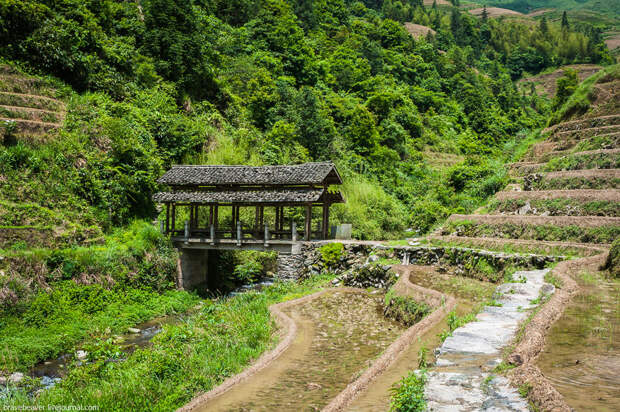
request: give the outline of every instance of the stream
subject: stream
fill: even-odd
[[[285,410],[319,410],[365,370],[379,354],[393,342],[406,328],[401,325],[383,317],[383,294],[361,291],[335,291],[329,292],[307,303],[287,309],[287,314],[293,318],[299,327],[296,338],[289,348],[274,362],[246,380],[236,385],[230,390],[201,406],[201,411],[262,411]]]
[[[578,280],[582,290],[574,297],[562,316],[552,327],[547,337],[545,350],[538,359],[537,365],[558,391],[564,396],[567,403],[576,410],[620,411],[620,280],[604,280],[600,274],[584,276]]]
[[[151,346],[153,337],[162,331],[163,326],[177,323],[182,321],[184,315],[175,314],[155,318],[139,324],[130,329],[136,329],[135,333],[130,332],[116,336],[115,341],[120,347],[124,357],[128,356],[137,349]],[[79,360],[76,353],[66,353],[54,359],[50,359],[31,368],[27,375],[33,378],[41,379],[40,384],[40,389],[50,389],[67,375],[74,362],[78,360],[77,366],[88,361],[85,359]],[[264,278],[255,283],[243,285],[232,291],[227,296],[232,297],[250,291],[259,291],[275,282],[273,278]],[[11,389],[4,386],[0,385],[0,397],[5,393]],[[122,361],[122,359],[109,359],[110,362]]]

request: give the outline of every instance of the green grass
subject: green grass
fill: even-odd
[[[456,247],[465,247],[480,250],[487,250],[515,254],[533,254],[559,256],[575,257],[588,256],[585,252],[579,248],[567,247],[554,247],[531,244],[525,245],[509,243],[504,244],[480,246],[473,241],[463,238],[462,240],[454,241],[448,241],[440,239],[433,239],[425,240],[427,243],[433,246]]]
[[[603,177],[579,177],[557,178],[551,178],[551,179],[543,177],[543,179],[538,182],[534,182],[532,186],[532,190],[567,190],[590,189],[616,189],[620,188],[620,179],[610,176],[605,176]]]
[[[574,225],[565,226],[543,225],[511,224],[512,223],[494,224],[488,224],[465,220],[460,221],[451,221],[443,229],[443,234],[449,234],[454,232],[458,232],[460,236],[475,237],[499,237],[517,239],[544,240],[549,241],[569,241],[587,243],[610,243],[620,236],[620,226],[582,227]]]
[[[585,169],[614,169],[620,167],[620,154],[614,153],[610,154],[606,153],[595,153],[593,154],[587,154],[583,155],[573,154],[552,159],[542,168],[545,171],[580,170]]]
[[[514,213],[528,202],[532,208],[537,209],[537,214],[548,212],[550,216],[571,215],[596,216],[609,216],[616,217],[620,216],[620,204],[612,201],[590,201],[577,199],[563,198],[558,199],[505,199],[501,200],[495,199],[491,200],[481,213],[499,212],[506,213]]]
[[[155,337],[151,348],[136,350],[125,362],[109,363],[102,361],[72,369],[68,377],[53,389],[43,392],[36,398],[29,398],[22,391],[11,398],[0,401],[5,405],[26,405],[69,404],[98,405],[101,410],[130,411],[138,410],[165,411],[173,410],[183,405],[198,393],[208,391],[228,377],[239,372],[262,353],[272,347],[276,341],[276,329],[268,310],[270,304],[296,298],[315,291],[329,283],[333,277],[325,275],[298,284],[290,282],[278,282],[260,293],[252,292],[225,299],[206,301],[202,308],[179,324],[165,326],[163,331]]]

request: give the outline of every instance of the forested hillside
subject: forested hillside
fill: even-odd
[[[586,34],[548,25],[532,30],[525,24],[476,18],[455,9],[422,8],[419,3],[267,1],[259,2],[178,1],[162,0],[135,2],[91,1],[42,2],[5,0],[0,3],[1,53],[6,60],[32,73],[51,75],[71,87],[57,87],[67,104],[67,115],[57,137],[44,146],[22,143],[1,149],[3,175],[21,169],[15,180],[28,176],[27,186],[51,179],[59,183],[59,192],[75,194],[77,201],[90,207],[100,226],[108,228],[136,217],[154,216],[150,197],[155,189],[155,180],[166,166],[178,162],[272,164],[331,159],[345,172],[347,205],[337,211],[337,220],[353,222],[358,238],[389,237],[410,226],[423,231],[450,212],[471,210],[503,184],[504,175],[498,162],[506,142],[544,124],[545,101],[520,94],[510,80],[566,62],[605,62],[608,58],[604,45]],[[432,26],[437,35],[414,40],[398,22],[409,19]],[[16,201],[50,202],[50,192],[33,190]],[[437,152],[454,155],[447,166],[433,167]]]

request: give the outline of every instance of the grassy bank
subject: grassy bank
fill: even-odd
[[[106,362],[102,359],[81,367],[74,368],[64,380],[55,387],[33,398],[22,391],[9,398],[0,401],[5,405],[28,405],[69,404],[98,405],[101,410],[129,411],[138,410],[165,411],[174,410],[188,401],[198,392],[206,391],[220,383],[226,378],[239,372],[262,353],[273,346],[276,340],[276,328],[269,315],[268,306],[273,303],[293,299],[317,290],[330,282],[331,276],[318,276],[299,284],[288,282],[279,282],[260,293],[248,293],[230,298],[207,300],[200,310],[179,324],[165,326],[163,331],[155,337],[152,348],[137,350],[123,362]]]

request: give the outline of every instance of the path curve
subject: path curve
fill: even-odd
[[[263,354],[254,363],[238,374],[227,379],[219,385],[207,392],[197,396],[187,404],[176,411],[181,412],[193,411],[203,406],[207,402],[226,392],[239,383],[249,378],[276,360],[291,344],[294,340],[298,329],[297,325],[292,318],[287,315],[284,310],[292,306],[307,303],[329,292],[342,291],[358,291],[361,289],[342,287],[337,288],[330,288],[296,299],[271,305],[269,309],[280,330],[279,343],[274,349]]]

